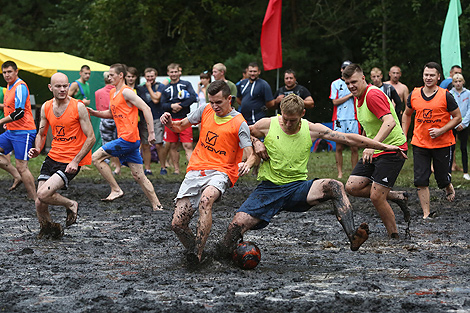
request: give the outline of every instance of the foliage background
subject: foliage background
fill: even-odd
[[[148,66],[154,67],[163,75],[166,71],[166,65],[172,62],[181,63],[184,74],[198,74],[210,68],[214,63],[223,62],[228,66],[228,78],[234,82],[240,79],[242,69],[251,61],[255,60],[262,64],[259,43],[262,23],[268,0],[229,1],[225,0],[199,0],[195,1],[145,0],[138,1],[116,0],[76,0],[72,1],[54,0],[19,0],[14,2],[2,0],[0,15],[3,25],[0,29],[0,47],[48,51],[61,51],[107,64],[119,62],[136,67],[141,71]],[[342,61],[348,59],[361,64],[367,72],[374,66],[382,67],[386,80],[389,67],[399,65],[403,71],[402,81],[411,88],[421,85],[421,68],[428,61],[440,61],[440,40],[449,0],[374,1],[370,0],[284,0],[282,22],[283,54],[284,69],[291,68],[297,71],[298,81],[312,92],[316,105],[307,117],[313,121],[328,121],[331,117],[331,103],[328,98],[330,83],[339,76],[339,68]],[[460,18],[462,60],[464,71],[469,59],[468,45],[469,23],[470,3],[462,1],[463,14]],[[274,89],[276,85],[276,71],[261,73]]]

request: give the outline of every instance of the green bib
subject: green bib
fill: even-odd
[[[281,185],[300,180],[307,180],[307,165],[310,155],[310,150],[312,145],[312,141],[307,120],[302,119],[300,131],[298,133],[291,135],[286,134],[280,127],[278,116],[271,118],[270,128],[264,142],[270,159],[262,163],[257,180],[264,181],[269,181],[277,185]]]
[[[372,89],[380,89],[372,85],[367,91],[362,106],[358,107],[358,100],[356,99],[355,103],[357,111],[357,118],[361,125],[364,129],[366,133],[367,137],[373,139],[377,134],[383,124],[381,120],[376,117],[369,109],[366,102],[367,97],[367,93]],[[387,97],[388,102],[390,106],[390,111],[396,123],[395,127],[393,128],[391,132],[382,143],[393,145],[400,146],[404,144],[406,140],[404,134],[402,130],[396,113],[391,100]],[[383,150],[375,150],[374,154],[383,152]]]

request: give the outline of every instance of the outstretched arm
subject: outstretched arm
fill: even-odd
[[[399,147],[392,145],[384,144],[375,140],[356,134],[343,133],[334,131],[327,127],[321,124],[309,122],[309,128],[312,142],[319,138],[333,141],[350,146],[353,146],[361,148],[371,148],[379,150],[396,151],[402,151]]]
[[[188,118],[184,118],[183,120],[175,121],[172,120],[171,115],[170,113],[166,112],[160,117],[160,122],[174,132],[179,133],[183,131],[192,125],[189,121]]]
[[[43,104],[41,108],[40,123],[36,138],[35,139],[35,145],[28,151],[28,155],[30,158],[34,158],[38,156],[43,148],[46,140],[48,128],[49,128],[49,124],[46,118],[45,113],[45,105]]]

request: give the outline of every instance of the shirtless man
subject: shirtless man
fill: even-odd
[[[52,76],[48,86],[55,98],[45,102],[41,109],[41,116],[39,130],[35,142],[35,146],[29,150],[28,155],[31,158],[37,157],[44,146],[49,126],[51,126],[53,137],[51,149],[42,165],[39,177],[37,196],[35,203],[37,216],[40,224],[40,230],[38,238],[48,237],[59,238],[63,235],[62,225],[53,222],[47,206],[52,205],[60,205],[65,207],[67,212],[66,227],[76,223],[78,208],[78,203],[61,195],[57,191],[61,189],[67,189],[69,182],[79,173],[81,165],[91,165],[91,149],[96,141],[87,110],[83,102],[68,96],[69,83],[67,75],[61,73],[57,73]]]
[[[390,80],[384,83],[387,84],[391,84],[395,89],[400,97],[402,103],[407,103],[405,102],[407,99],[409,94],[409,90],[407,86],[399,81],[400,78],[402,74],[401,71],[400,67],[396,66],[392,66],[390,69],[389,74]]]

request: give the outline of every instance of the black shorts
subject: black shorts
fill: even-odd
[[[431,169],[431,158],[433,162],[434,175],[439,188],[446,188],[451,182],[451,174],[450,174],[452,166],[453,156],[455,146],[451,146],[447,147],[430,149],[413,146],[414,176],[414,185],[417,187],[421,186],[425,187],[429,186],[429,179],[432,172]]]
[[[406,159],[402,157],[401,153],[397,153],[383,154],[378,156],[373,159],[372,163],[363,163],[363,159],[361,158],[353,170],[350,176],[354,176],[367,177],[372,181],[378,184],[389,188],[393,187]]]
[[[68,188],[68,184],[79,172],[81,167],[79,165],[77,172],[73,174],[64,172],[68,164],[68,163],[57,162],[52,159],[48,156],[47,156],[44,161],[41,167],[40,174],[37,181],[47,181],[54,173],[60,176],[64,182],[64,187],[61,189],[65,190]]]

